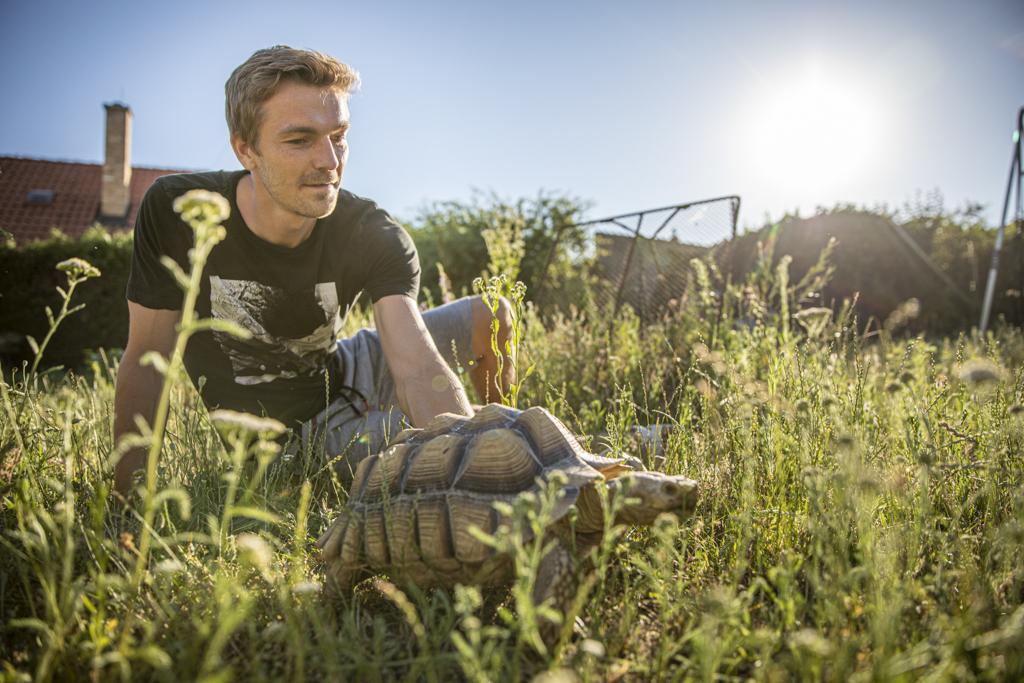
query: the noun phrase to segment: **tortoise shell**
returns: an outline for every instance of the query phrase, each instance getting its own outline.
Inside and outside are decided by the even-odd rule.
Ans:
[[[425,585],[481,580],[481,573],[494,570],[494,550],[470,531],[473,526],[493,535],[505,521],[493,505],[499,500],[510,504],[527,491],[537,492],[558,471],[566,482],[552,517],[557,521],[574,505],[581,491],[598,480],[629,470],[619,460],[595,456],[584,451],[571,432],[545,409],[537,407],[522,411],[491,403],[472,417],[440,414],[423,429],[407,429],[398,434],[387,449],[362,461],[356,469],[347,505],[340,516],[318,540],[329,580],[338,588],[348,588],[369,572],[390,570]]]

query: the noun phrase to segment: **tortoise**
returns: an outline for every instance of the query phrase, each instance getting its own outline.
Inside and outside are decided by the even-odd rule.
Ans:
[[[423,429],[407,429],[399,433],[385,450],[362,461],[356,468],[345,509],[318,540],[329,590],[345,593],[361,580],[380,571],[423,587],[453,587],[456,583],[486,585],[508,582],[514,573],[513,562],[470,530],[474,525],[488,534],[508,533],[510,519],[501,511],[525,494],[536,494],[551,482],[561,487],[546,534],[556,541],[551,552],[542,558],[532,599],[538,605],[550,598],[563,614],[575,594],[573,549],[584,552],[599,542],[605,526],[602,498],[593,484],[606,480],[609,500],[628,492],[627,500],[618,502],[616,524],[650,524],[661,512],[692,513],[697,497],[697,482],[684,477],[635,470],[620,459],[588,454],[566,426],[544,409],[538,406],[522,411],[491,403],[471,417],[447,413],[437,416]],[[577,514],[566,514],[575,506]]]

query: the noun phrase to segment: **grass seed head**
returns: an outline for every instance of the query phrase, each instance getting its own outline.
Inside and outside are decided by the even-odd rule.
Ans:
[[[285,425],[276,419],[256,416],[251,414],[225,409],[218,409],[210,412],[211,420],[230,429],[235,429],[254,433],[266,436],[276,436],[282,434],[286,431]]]

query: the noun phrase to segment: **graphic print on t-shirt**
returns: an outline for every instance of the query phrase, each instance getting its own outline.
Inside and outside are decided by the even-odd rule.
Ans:
[[[250,332],[252,338],[243,340],[223,332],[214,331],[214,337],[231,361],[235,382],[244,385],[254,385],[297,376],[313,376],[323,372],[328,355],[333,349],[341,323],[335,283],[320,283],[310,288],[287,290],[252,281],[225,279],[211,275],[211,306],[213,318],[232,321]]]

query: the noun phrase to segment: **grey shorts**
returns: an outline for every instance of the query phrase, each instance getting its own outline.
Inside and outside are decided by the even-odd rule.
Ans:
[[[391,437],[410,425],[398,404],[394,381],[383,354],[378,334],[375,329],[363,328],[351,337],[338,341],[336,349],[343,371],[342,384],[357,391],[344,391],[323,411],[302,425],[300,439],[290,450],[300,450],[305,457],[314,457],[325,463],[333,460],[336,470],[343,480],[350,480],[356,466],[364,458],[383,449]],[[422,313],[423,320],[441,355],[456,374],[463,377],[472,359],[472,297],[465,297]]]

